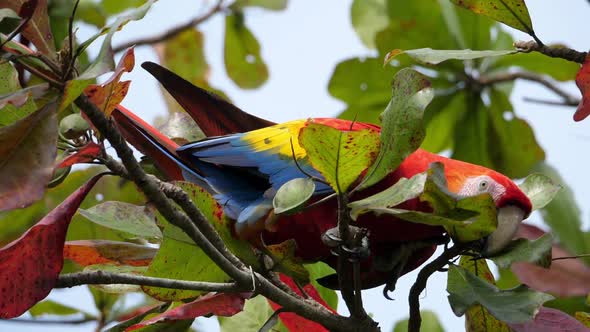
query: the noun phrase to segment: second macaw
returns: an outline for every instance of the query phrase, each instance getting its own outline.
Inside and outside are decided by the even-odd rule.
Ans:
[[[380,131],[379,127],[372,124],[325,118],[298,120],[277,124],[255,117],[214,95],[195,86],[156,64],[147,62],[142,66],[155,76],[192,117],[208,137],[203,140],[179,146],[125,108],[119,107],[113,113],[114,121],[129,142],[150,158],[171,179],[193,181],[209,190],[224,208],[225,214],[235,221],[236,236],[258,243],[261,238],[266,245],[294,239],[297,245],[296,255],[309,262],[323,261],[335,267],[336,259],[320,238],[326,231],[336,226],[337,218],[336,200],[333,199],[293,215],[273,216],[272,197],[281,185],[294,178],[308,176],[301,171],[321,177],[307,160],[305,150],[298,142],[300,130],[310,123],[320,123],[343,131],[368,129]],[[399,167],[374,186],[354,194],[353,199],[360,199],[384,190],[403,178],[409,178],[428,169],[432,162],[443,162],[449,190],[461,196],[489,193],[495,201],[498,211],[498,229],[486,239],[483,251],[489,255],[500,251],[512,238],[520,222],[531,213],[531,202],[515,183],[505,176],[488,168],[447,158],[419,149],[408,157]],[[357,219],[356,225],[369,229],[369,241],[371,256],[363,265],[362,288],[370,288],[387,283],[394,272],[404,274],[418,267],[435,252],[437,239],[444,234],[444,228],[408,222],[393,217],[364,214]],[[401,267],[378,263],[396,254],[396,250],[407,243],[425,243],[415,247]],[[403,203],[400,208],[430,212],[428,204],[415,199]],[[334,192],[328,186],[320,184],[316,186],[315,199],[319,199]],[[273,218],[272,229],[264,222]]]

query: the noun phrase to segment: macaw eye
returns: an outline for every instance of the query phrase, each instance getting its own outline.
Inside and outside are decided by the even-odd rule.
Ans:
[[[484,192],[487,191],[490,185],[489,181],[485,179],[483,180],[481,180],[478,185],[478,189],[480,192]]]

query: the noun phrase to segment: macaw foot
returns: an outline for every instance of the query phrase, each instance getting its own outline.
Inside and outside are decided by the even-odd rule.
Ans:
[[[435,245],[447,244],[449,240],[447,236],[442,236],[424,240],[402,243],[394,249],[383,254],[375,256],[375,269],[379,271],[389,271],[389,277],[386,282],[383,291],[384,297],[389,300],[393,300],[389,294],[395,290],[398,278],[404,273],[408,260],[418,251]]]
[[[331,252],[336,256],[343,256],[352,262],[358,262],[362,260],[367,259],[370,255],[369,241],[368,239],[369,233],[367,229],[354,226],[349,226],[349,241],[346,241],[340,237],[340,232],[337,226],[327,230],[322,236],[322,240],[325,245],[331,248]]]

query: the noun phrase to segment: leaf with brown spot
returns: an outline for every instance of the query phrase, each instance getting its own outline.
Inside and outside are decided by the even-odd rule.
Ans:
[[[23,19],[30,17],[30,19],[22,31],[23,36],[30,40],[40,52],[50,57],[55,57],[55,42],[51,30],[47,8],[47,0],[6,0],[0,7],[3,8],[9,8],[15,11]]]
[[[213,315],[226,317],[235,315],[243,310],[245,300],[245,296],[241,294],[230,294],[220,293],[218,294],[210,294],[203,296],[192,302],[184,304],[157,316],[127,328],[125,331],[131,331],[156,324],[174,321],[190,319],[203,316]]]
[[[575,79],[577,87],[579,88],[582,94],[582,99],[573,117],[574,121],[581,121],[587,117],[590,113],[590,56],[587,56],[582,66],[576,75],[576,79]]]
[[[19,238],[0,249],[0,318],[11,318],[19,316],[39,301],[47,296],[55,284],[63,265],[63,248],[68,227],[72,217],[87,194],[103,174],[99,174],[88,181]]]
[[[119,104],[124,98],[129,90],[130,81],[119,81],[124,72],[130,72],[133,68],[135,63],[134,54],[134,48],[129,48],[121,59],[114,72],[110,78],[102,84],[98,85],[93,84],[88,86],[84,91],[84,92],[95,105],[108,117],[118,103]]]
[[[10,125],[0,128],[0,174],[4,174],[0,179],[0,211],[10,210],[27,206],[41,198],[52,175],[54,162],[56,155],[57,132],[58,128],[57,119],[55,112],[56,103],[49,103],[41,109]]]
[[[75,164],[82,163],[89,163],[96,159],[96,157],[100,155],[101,151],[102,151],[101,146],[93,142],[90,142],[76,151],[72,154],[64,158],[55,168],[62,168],[71,166]]]
[[[300,131],[299,142],[306,152],[310,162],[316,170],[320,172],[333,189],[337,192],[346,192],[374,162],[380,150],[380,135],[376,130],[368,129],[353,131],[343,131],[324,125],[311,122]]]
[[[535,36],[530,16],[524,0],[451,0],[451,2],[458,6],[465,8],[477,14],[482,15],[503,23],[511,27],[527,33],[532,36]]]
[[[82,266],[86,266],[100,264],[108,264],[138,266],[147,266],[151,261],[157,252],[157,248],[132,243],[106,240],[80,240],[76,241],[69,241],[65,243],[63,251],[64,259],[68,259],[73,261]]]
[[[96,224],[116,230],[123,238],[130,239],[143,238],[153,242],[158,242],[162,237],[162,233],[156,224],[156,220],[153,211],[146,207],[117,201],[107,201],[87,209],[80,209],[79,213],[86,218]]]
[[[277,265],[274,269],[283,273],[295,279],[302,284],[307,284],[310,282],[309,273],[302,264],[302,260],[295,256],[295,251],[297,246],[295,240],[291,239],[278,244],[265,246],[267,253],[271,256],[275,264]]]
[[[508,326],[503,322],[497,319],[489,313],[489,311],[480,304],[475,304],[465,313],[465,324],[467,332],[509,332],[510,330]],[[495,285],[495,279],[489,268],[485,259],[475,260],[467,256],[461,256],[460,265],[480,278],[489,282],[490,284]]]

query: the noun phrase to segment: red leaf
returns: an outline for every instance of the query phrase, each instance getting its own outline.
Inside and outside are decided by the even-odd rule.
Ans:
[[[64,259],[69,259],[82,266],[98,264],[109,264],[138,266],[148,266],[157,252],[156,248],[126,242],[102,240],[79,240],[66,242],[63,251]]]
[[[103,174],[98,174],[77,190],[19,238],[0,249],[0,318],[11,318],[19,316],[39,301],[47,296],[55,284],[63,265],[63,258],[62,254],[67,230],[72,217],[87,194]]]
[[[312,321],[290,312],[287,312],[278,314],[280,319],[290,332],[329,331],[318,323]],[[319,303],[330,310],[335,313],[336,311],[329,307],[325,301],[321,297],[318,292],[312,284],[309,284],[303,287],[304,291],[312,298]],[[292,290],[299,295],[303,295],[295,282],[291,278],[286,275],[281,273],[280,276],[280,280],[286,284]],[[282,307],[280,305],[270,300],[267,300],[275,312]]]
[[[555,260],[548,269],[526,262],[519,262],[512,265],[511,269],[520,281],[531,288],[536,290],[553,294],[560,297],[571,296],[586,296],[590,291],[590,268],[588,267],[578,259]],[[541,236],[546,233],[535,226],[526,224],[522,224],[516,236],[533,240]],[[557,245],[553,245],[552,254],[553,258],[573,256],[573,255]]]
[[[123,56],[120,61],[111,77],[101,85],[91,84],[83,91],[95,105],[104,112],[106,116],[109,116],[116,106],[118,104],[124,99],[129,89],[130,81],[124,81],[120,82],[120,78],[124,72],[129,72],[133,69],[135,61],[133,48],[129,48]]]
[[[68,156],[61,161],[56,168],[64,168],[75,164],[82,163],[88,163],[93,161],[96,157],[100,155],[101,151],[101,146],[93,142],[90,142],[84,146],[74,153]]]
[[[586,118],[590,113],[590,56],[587,56],[582,66],[578,72],[575,79],[576,83],[582,94],[582,100],[579,105],[573,117],[574,121],[580,121]]]
[[[234,294],[220,293],[218,294],[207,294],[190,303],[184,304],[157,316],[127,328],[126,331],[132,331],[144,327],[158,323],[180,320],[192,319],[197,317],[209,315],[226,316],[232,316],[242,311],[245,301],[244,296],[240,294]]]
[[[509,324],[511,329],[516,332],[560,332],[564,331],[573,332],[590,332],[588,328],[574,318],[559,310],[549,308],[541,307],[539,311],[533,320],[529,322],[516,324]]]

